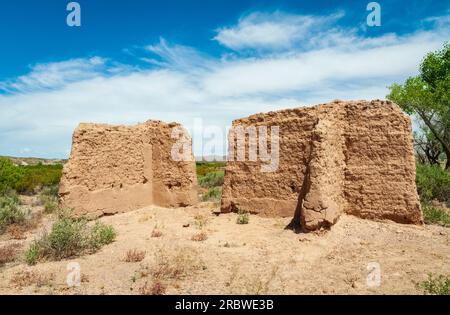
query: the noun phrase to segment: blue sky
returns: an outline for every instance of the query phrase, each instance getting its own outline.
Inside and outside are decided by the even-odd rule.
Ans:
[[[67,157],[70,151],[71,133],[79,122],[98,122],[132,124],[150,119],[182,122],[194,136],[194,154],[223,154],[223,144],[200,141],[201,135],[193,126],[210,126],[203,135],[206,140],[211,133],[226,133],[225,129],[234,119],[258,112],[327,102],[336,99],[361,99],[384,98],[389,85],[417,73],[418,64],[426,52],[440,48],[445,40],[450,41],[450,0],[380,1],[382,23],[381,27],[368,27],[366,23],[368,1],[319,0],[269,1],[198,0],[158,1],[130,0],[126,1],[80,0],[82,27],[66,26],[67,0],[16,0],[3,2],[0,6],[0,37],[3,45],[0,53],[0,155],[48,157]]]

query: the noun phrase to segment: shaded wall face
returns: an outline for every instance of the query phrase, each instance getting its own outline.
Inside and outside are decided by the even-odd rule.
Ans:
[[[364,218],[378,218],[389,219],[403,223],[419,223],[423,220],[415,182],[415,159],[413,154],[411,122],[409,118],[403,115],[397,107],[390,103],[373,102],[365,104],[349,104],[347,107],[345,135],[345,156],[346,162],[344,191],[347,202],[346,212]]]
[[[415,182],[415,165],[413,152],[410,120],[402,114],[398,107],[388,102],[377,101],[369,102],[338,102],[317,106],[256,115],[235,121],[233,127],[239,126],[280,125],[280,157],[279,168],[274,173],[264,173],[259,170],[262,162],[232,161],[227,163],[221,210],[225,212],[243,210],[269,216],[291,216],[307,230],[312,230],[334,224],[343,211],[365,218],[393,219],[398,222],[421,223],[422,217]],[[236,151],[236,142],[231,142],[230,146]]]
[[[64,169],[60,187],[61,206],[74,209],[76,215],[90,214],[94,216],[130,211],[154,204],[162,206],[176,206],[190,204],[197,202],[194,186],[196,182],[195,167],[195,162],[178,162],[171,159],[170,150],[175,140],[171,138],[171,125],[164,124],[159,122],[150,122],[132,127],[86,124],[82,124],[74,133],[72,150],[70,158]],[[175,177],[178,184],[170,186]],[[160,196],[164,191],[164,199]]]

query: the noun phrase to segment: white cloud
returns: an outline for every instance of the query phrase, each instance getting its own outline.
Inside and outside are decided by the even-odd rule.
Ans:
[[[373,38],[360,37],[354,32],[334,26],[326,29],[317,30],[322,36],[305,35],[305,41],[311,44],[309,49],[298,48],[250,57],[211,57],[190,47],[171,44],[162,39],[157,44],[146,47],[146,55],[139,57],[151,63],[152,67],[145,69],[114,64],[105,59],[96,57],[35,66],[29,74],[0,84],[9,93],[0,95],[0,153],[11,155],[32,155],[48,157],[65,157],[69,151],[72,131],[79,122],[98,122],[132,124],[150,119],[180,122],[191,128],[196,118],[202,118],[205,125],[215,125],[224,130],[234,119],[255,113],[329,101],[335,99],[364,99],[383,98],[387,93],[387,86],[417,72],[418,65],[425,53],[440,47],[449,36],[448,28],[425,31],[404,35],[389,34]],[[198,140],[194,139],[196,155],[201,153]],[[280,23],[281,13],[274,21]],[[350,40],[341,42],[346,35]]]
[[[0,82],[0,91],[2,90],[8,92],[30,92],[41,89],[62,87],[69,83],[92,78],[98,75],[105,67],[106,60],[99,57],[93,57],[88,59],[74,59],[58,62],[43,64],[38,64],[31,67],[30,73],[5,82]]]
[[[221,28],[217,30],[217,34],[214,39],[223,45],[234,50],[251,49],[287,49],[293,47],[296,43],[305,41],[320,29],[338,20],[343,16],[342,12],[327,16],[292,15],[280,12],[268,13],[257,12],[244,16],[239,20],[237,25]]]

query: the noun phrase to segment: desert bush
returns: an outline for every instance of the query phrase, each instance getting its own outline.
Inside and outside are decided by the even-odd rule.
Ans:
[[[91,229],[88,237],[89,241],[89,248],[95,251],[99,249],[103,246],[112,243],[115,239],[117,235],[115,229],[111,226],[106,225],[100,222],[96,222],[94,226]]]
[[[204,188],[209,188],[222,186],[224,182],[224,171],[216,171],[207,174],[198,178],[199,185]]]
[[[424,202],[428,202],[435,199],[439,201],[444,202],[450,203],[450,172],[446,171],[440,167],[435,165],[434,166],[421,164],[417,164],[416,173],[416,181],[418,192],[422,201]]]
[[[57,260],[95,252],[105,245],[113,242],[116,236],[115,230],[111,227],[98,222],[92,227],[87,227],[87,221],[74,219],[68,217],[64,217],[58,219],[53,225],[50,233],[44,233],[41,238],[34,241],[25,253],[25,259],[27,263],[31,265],[35,264],[40,260],[52,259]]]
[[[2,157],[0,157],[0,194],[3,194],[8,191],[16,188],[19,183],[23,180],[24,174],[24,170],[16,166],[12,163],[10,159]]]
[[[444,226],[450,226],[450,214],[446,211],[443,209],[441,209],[432,205],[428,203],[422,203],[422,207],[424,218],[425,223],[428,224],[436,224]]]
[[[220,187],[211,187],[207,192],[202,195],[202,201],[220,201],[222,193],[222,188]]]
[[[125,256],[124,261],[127,262],[139,262],[143,260],[145,258],[146,252],[141,250],[135,249],[131,249],[133,250],[128,250]]]
[[[26,211],[20,209],[18,203],[19,203],[17,195],[4,195],[0,197],[0,234],[4,233],[7,227],[13,224],[21,224],[25,221],[28,214]]]
[[[435,277],[430,273],[427,280],[422,282],[418,284],[418,287],[423,290],[424,294],[435,295],[450,295],[450,277],[442,275]]]
[[[50,195],[42,194],[39,196],[40,202],[40,203],[44,208],[44,213],[48,214],[56,212],[58,208],[58,201],[56,197]]]
[[[49,189],[54,193],[60,181],[63,165],[44,165],[40,164],[29,166],[17,166],[12,163],[10,159],[2,157],[0,157],[0,194],[8,190],[14,190],[20,193],[25,193],[29,194],[34,193],[37,189],[45,187],[53,187]]]
[[[59,185],[57,184],[52,185],[48,186],[43,189],[41,194],[47,196],[51,196],[57,199],[59,190]]]
[[[241,209],[238,210],[237,224],[248,224],[249,222],[249,214],[248,212]]]

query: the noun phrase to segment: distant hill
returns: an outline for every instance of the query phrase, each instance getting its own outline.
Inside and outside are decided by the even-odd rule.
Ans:
[[[20,157],[0,156],[3,157],[8,158],[16,165],[23,165],[21,166],[30,165],[36,165],[40,163],[44,165],[64,164],[68,161],[65,159],[48,159],[29,157]]]

